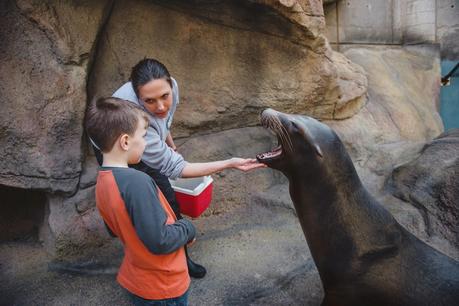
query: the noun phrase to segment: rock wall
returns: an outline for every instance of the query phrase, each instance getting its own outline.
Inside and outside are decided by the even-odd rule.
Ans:
[[[241,1],[224,1],[213,3],[196,1],[191,4],[183,1],[117,1],[99,44],[95,66],[90,76],[90,96],[100,96],[109,95],[128,79],[131,67],[143,57],[159,58],[168,68],[180,85],[181,104],[174,119],[174,136],[183,137],[197,133],[206,133],[257,124],[260,111],[267,107],[298,113],[309,113],[321,118],[333,119],[352,116],[363,105],[366,88],[366,80],[362,70],[332,52],[323,36],[324,20],[321,6],[317,7],[318,1],[260,1],[264,4]]]
[[[387,184],[387,188],[397,197],[419,209],[426,225],[426,230],[429,236],[439,236],[449,241],[454,245],[456,249],[459,249],[459,185],[457,181],[457,176],[459,172],[459,129],[451,129],[424,146],[419,156],[407,163],[396,168],[389,178]]]
[[[367,173],[374,173],[383,180],[390,172],[394,163],[399,163],[405,144],[422,144],[439,135],[443,130],[443,126],[438,110],[440,72],[439,49],[435,46],[402,47],[368,46],[347,47],[343,52],[348,58],[356,62],[366,70],[369,82],[368,102],[358,114],[346,120],[336,121],[326,121],[337,130],[351,153],[358,167]],[[382,180],[372,188],[375,192],[382,187]]]
[[[377,191],[394,163],[405,151],[438,135],[443,130],[436,109],[436,98],[439,88],[437,51],[420,50],[356,48],[347,50],[342,54],[332,51],[325,36],[325,18],[320,0],[200,1],[126,1],[58,1],[10,0],[1,3],[0,37],[4,43],[0,46],[0,97],[2,105],[0,116],[0,143],[4,149],[1,155],[0,185],[46,192],[47,204],[46,217],[40,236],[56,257],[69,257],[110,243],[94,204],[94,188],[97,165],[86,143],[82,126],[85,107],[92,98],[110,94],[128,79],[131,67],[145,56],[158,58],[167,65],[180,86],[180,105],[175,116],[173,130],[181,153],[190,161],[206,161],[238,156],[250,157],[270,147],[272,139],[257,126],[260,111],[268,106],[286,112],[310,115],[328,122],[340,132],[371,189]],[[252,201],[251,194],[284,182],[280,175],[265,169],[244,175],[236,171],[226,171],[216,176],[214,201],[207,214],[218,214]]]
[[[358,114],[349,119],[337,121],[326,121],[339,135],[351,155],[358,173],[367,189],[389,210],[400,223],[417,236],[431,245],[454,258],[459,258],[459,253],[456,241],[451,233],[457,230],[457,221],[450,216],[443,226],[439,218],[437,208],[427,210],[413,201],[410,195],[422,193],[422,189],[431,188],[437,190],[435,182],[448,181],[435,171],[430,171],[432,178],[424,177],[428,182],[422,183],[421,177],[427,175],[427,171],[417,174],[418,180],[410,180],[404,188],[401,182],[406,181],[409,174],[402,175],[392,173],[394,169],[405,163],[414,164],[425,144],[442,133],[443,127],[438,111],[440,72],[440,51],[438,46],[426,45],[422,46],[389,47],[385,46],[349,46],[343,52],[349,59],[363,67],[367,73],[368,81],[368,101]],[[437,192],[423,202],[425,207],[437,207],[436,203],[443,203],[445,195],[449,200],[456,185]],[[386,180],[393,176],[397,178],[397,189],[386,187]],[[449,143],[445,145],[445,150],[455,150],[455,146]],[[456,182],[455,175],[449,172],[446,176]],[[450,209],[449,215],[454,214],[454,209]],[[408,173],[403,169],[395,171]],[[423,171],[415,168],[411,171]]]
[[[0,48],[0,96],[2,107],[0,115],[0,143],[4,149],[1,155],[0,185],[40,191],[46,193],[46,218],[41,230],[42,239],[57,256],[67,256],[79,246],[98,245],[107,240],[102,223],[95,212],[93,196],[97,164],[87,148],[82,125],[86,105],[94,96],[109,95],[128,78],[130,69],[136,62],[146,56],[156,57],[165,63],[179,82],[181,93],[181,105],[177,112],[173,131],[176,137],[189,137],[257,125],[259,112],[267,106],[286,111],[312,114],[320,118],[345,118],[357,113],[365,102],[366,78],[362,69],[331,49],[323,35],[325,24],[321,1],[313,0],[285,1],[146,1],[63,1],[10,0],[0,3],[0,37],[2,41]]]
[[[95,3],[87,2],[85,6],[56,3],[52,5],[39,1],[6,1],[1,4],[2,17],[0,23],[0,61],[2,68],[0,72],[0,95],[2,111],[0,115],[0,144],[3,148],[0,160],[0,184],[22,188],[40,189],[50,192],[60,192],[71,193],[76,191],[84,157],[81,142],[83,131],[81,123],[86,105],[86,79],[89,55],[101,21],[105,6],[103,1]],[[83,33],[78,29],[86,28]]]

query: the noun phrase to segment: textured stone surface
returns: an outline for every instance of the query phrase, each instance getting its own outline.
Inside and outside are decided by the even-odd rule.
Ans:
[[[256,2],[264,4],[274,8],[294,23],[299,25],[301,29],[305,32],[306,36],[305,38],[317,38],[318,35],[323,33],[325,25],[325,21],[322,4],[322,1],[318,0],[256,0]]]
[[[80,246],[96,246],[105,242],[106,236],[94,207],[93,194],[97,164],[81,142],[83,113],[87,102],[86,89],[90,96],[110,94],[128,78],[130,69],[138,60],[146,56],[157,57],[167,65],[180,84],[181,102],[176,114],[173,132],[181,144],[179,150],[189,161],[206,161],[228,158],[232,156],[252,157],[272,146],[272,139],[261,129],[247,127],[258,124],[259,111],[268,107],[291,113],[308,114],[320,119],[347,119],[329,122],[342,136],[370,190],[378,192],[385,178],[396,163],[410,159],[424,143],[439,134],[443,128],[435,108],[439,82],[438,50],[387,48],[344,48],[346,56],[332,51],[323,35],[325,28],[323,8],[320,1],[271,0],[245,1],[137,1],[60,2],[24,1],[2,3],[1,52],[0,95],[2,102],[0,141],[5,149],[1,159],[0,184],[24,188],[40,189],[48,193],[49,213],[42,233],[54,241],[60,255],[70,254]],[[221,214],[250,201],[253,194],[283,182],[280,176],[268,169],[246,174],[231,169],[215,176],[214,201],[205,216]],[[401,210],[401,218],[422,236],[425,228],[411,206]]]
[[[406,1],[402,1],[400,6],[401,10],[400,14],[404,15],[403,28],[403,38],[406,43],[435,42],[436,38],[436,21],[438,17],[436,15],[436,5],[437,1],[423,0],[410,0]]]
[[[455,0],[393,0],[389,1],[367,0],[353,0],[351,1],[324,1],[324,12],[326,20],[326,30],[325,35],[333,46],[348,44],[405,44],[434,43],[440,44],[441,54],[442,59],[459,60],[459,3]]]
[[[459,61],[459,4],[457,0],[437,0],[437,36],[438,40],[441,44],[441,50],[442,58],[454,61]]]
[[[48,235],[45,242],[49,244],[48,249],[57,258],[85,257],[95,249],[100,248],[105,244],[110,243],[111,239],[95,206],[94,186],[86,189],[80,190],[72,197],[54,196],[49,196],[49,214],[45,221],[49,231]],[[49,241],[51,236],[54,241]]]
[[[459,153],[459,129],[453,129],[442,134],[424,147],[421,152],[420,156],[408,163],[398,167],[394,170],[388,182],[388,187],[395,196],[406,202],[410,203],[420,211],[424,219],[427,233],[431,236],[439,235],[448,240],[459,249]]]
[[[185,1],[96,1],[70,1],[66,2],[20,0],[2,2],[1,7],[2,68],[0,89],[2,104],[0,139],[4,151],[1,160],[0,183],[8,186],[39,189],[49,192],[75,192],[82,169],[82,121],[86,102],[86,81],[90,63],[96,62],[93,80],[102,79],[103,88],[112,87],[104,93],[109,93],[126,79],[129,68],[147,53],[172,63],[173,73],[181,83],[182,105],[176,119],[178,135],[189,135],[198,130],[207,132],[254,124],[259,110],[267,105],[280,105],[285,108],[311,112],[314,108],[310,101],[319,104],[323,91],[341,81],[332,79],[339,75],[339,69],[323,55],[329,51],[326,42],[321,35],[324,27],[323,11],[319,1],[280,1],[238,2],[226,1],[216,4],[198,0],[191,4]],[[116,85],[98,74],[101,66],[106,68],[110,78],[116,78]],[[98,36],[104,21],[110,19],[107,30]],[[99,38],[99,57],[92,58]],[[312,68],[320,75],[308,76]],[[150,29],[144,26],[146,20],[154,26]],[[290,61],[292,54],[298,62]],[[361,72],[357,77],[364,77]]]
[[[269,1],[263,3],[223,1],[215,5],[198,1],[192,5],[179,1],[166,2],[130,1],[118,1],[115,6],[100,43],[95,66],[90,78],[90,95],[109,95],[128,79],[131,67],[145,56],[158,58],[168,67],[180,86],[181,104],[176,113],[174,124],[174,135],[184,137],[198,132],[205,133],[258,124],[258,115],[263,108],[272,107],[289,112],[313,114],[321,118],[339,118],[349,116],[357,112],[363,103],[366,90],[365,74],[359,67],[332,54],[324,37],[320,34],[323,30],[323,23],[306,29],[303,22],[294,22],[286,17],[310,18],[323,20],[322,8],[312,1]],[[341,110],[345,104],[353,105],[345,112],[335,114],[335,110]],[[353,73],[346,75],[346,81],[341,77],[344,71]],[[322,15],[307,16],[308,11]],[[317,34],[304,34],[305,29]]]
[[[339,11],[338,27],[340,42],[345,43],[353,42],[354,43],[393,43],[393,15],[394,13],[392,9],[393,1],[365,0],[354,0],[352,1],[340,1],[336,4]]]
[[[439,72],[438,49],[419,48],[356,47],[347,49],[343,52],[348,58],[362,66],[368,74],[368,102],[358,114],[349,119],[338,121],[327,121],[338,133],[347,147],[357,168],[366,178],[366,186],[375,192],[381,189],[384,180],[389,174],[394,165],[409,160],[425,142],[431,140],[444,130],[437,109],[439,86]]]
[[[438,224],[442,217],[434,211],[428,216],[414,206],[380,190],[395,165],[412,160],[425,143],[441,133],[442,127],[436,108],[439,86],[439,50],[416,48],[342,48],[345,56],[331,51],[323,34],[326,30],[321,2],[316,0],[192,1],[54,1],[20,0],[0,2],[0,101],[1,105],[0,122],[0,184],[40,190],[40,198],[47,198],[48,211],[40,233],[48,251],[72,264],[83,258],[111,263],[111,274],[118,266],[123,251],[119,241],[109,238],[95,206],[94,187],[97,164],[82,142],[82,122],[87,95],[109,95],[128,78],[130,69],[138,60],[146,56],[157,57],[167,65],[180,84],[181,100],[173,127],[180,152],[190,161],[210,161],[234,156],[251,157],[274,146],[272,136],[257,126],[259,111],[267,106],[293,113],[309,114],[321,119],[346,119],[326,122],[337,130],[349,150],[364,183],[405,227],[429,243],[458,259],[457,249],[444,242],[453,239],[454,229],[449,222],[457,206],[453,205],[445,225]],[[213,176],[215,189],[211,206],[195,223],[199,232],[198,241],[191,249],[192,257],[210,269],[206,279],[192,282],[191,305],[284,305],[288,304],[319,305],[322,295],[320,281],[287,194],[286,182],[282,175],[267,168],[247,173],[231,170]],[[48,258],[36,249],[23,251],[2,243],[0,250],[2,279],[6,279],[1,295],[8,304],[32,304],[39,300],[47,304],[75,304],[120,305],[129,303],[112,276],[75,276],[47,270]],[[456,27],[449,27],[458,9],[450,10],[448,0],[438,0],[437,5],[439,35],[443,45],[454,51]],[[401,41],[401,20],[393,13],[393,42]],[[83,273],[108,273],[83,261]],[[386,19],[381,19],[383,37],[389,35]],[[394,1],[394,9],[401,11],[400,1]],[[458,186],[445,178],[446,186]]]
[[[332,52],[331,60],[335,67],[332,75],[329,79],[328,87],[324,93],[326,103],[320,105],[316,105],[316,108],[312,110],[311,115],[319,119],[336,119],[336,120],[349,118],[356,114],[362,108],[366,101],[367,85],[368,87],[366,72],[361,66],[354,64],[342,54],[337,52]]]
[[[56,244],[59,254],[72,253],[78,244],[84,246],[100,239],[93,232],[95,221],[93,194],[97,165],[92,155],[87,153],[82,124],[86,103],[95,95],[109,95],[128,78],[130,67],[145,56],[157,57],[166,63],[180,84],[181,102],[175,117],[174,136],[185,136],[205,134],[258,124],[258,113],[267,106],[293,112],[313,114],[321,118],[341,118],[351,116],[358,111],[365,101],[366,78],[362,69],[331,50],[323,35],[325,24],[321,0],[281,1],[143,1],[65,1],[9,0],[1,3],[0,35],[3,43],[0,47],[0,96],[2,107],[0,118],[0,144],[4,149],[0,155],[0,185],[44,191],[49,201],[49,210],[40,235],[51,248]],[[239,192],[235,197],[232,192],[239,184],[236,172],[222,173],[221,186],[215,190],[219,203],[208,213],[218,213],[246,199]],[[234,147],[249,147],[254,142],[236,130],[235,135],[203,137],[199,146],[206,147],[205,142],[208,138],[234,143]],[[200,161],[225,158],[246,153],[223,146],[227,153],[215,150],[194,157]],[[270,176],[255,179],[254,184],[265,186],[272,183]],[[262,136],[250,134],[255,140]]]
[[[325,35],[327,38],[330,44],[336,44],[338,41],[338,22],[337,17],[338,19],[337,5],[338,4],[333,1],[327,4],[324,1],[324,13],[326,20],[326,28]]]
[[[454,238],[430,231],[424,212],[411,204],[394,197],[384,189],[384,183],[391,174],[393,169],[416,158],[424,145],[443,132],[443,126],[437,110],[439,83],[439,50],[435,48],[411,47],[407,48],[361,47],[348,48],[344,53],[347,57],[364,68],[368,77],[368,101],[359,113],[351,118],[339,121],[326,121],[339,135],[351,156],[363,183],[371,193],[377,197],[380,202],[388,208],[398,221],[419,238],[452,257],[459,258],[459,253]],[[450,174],[449,179],[456,179],[457,174]],[[429,218],[436,218],[434,214]]]
[[[77,186],[83,157],[81,146],[83,116],[86,105],[86,88],[87,60],[99,26],[104,7],[103,1],[74,4],[58,2],[58,4],[38,1],[20,1],[16,3],[8,1],[1,4],[2,17],[0,21],[0,61],[2,68],[0,72],[0,96],[2,108],[0,115],[0,144],[3,149],[0,158],[0,184],[23,188],[40,189],[51,192],[74,192]]]

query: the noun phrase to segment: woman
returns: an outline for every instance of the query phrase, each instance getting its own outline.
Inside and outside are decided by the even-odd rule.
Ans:
[[[166,67],[156,59],[143,59],[132,68],[131,81],[126,83],[115,92],[113,96],[138,104],[148,113],[150,123],[145,137],[147,144],[140,163],[133,167],[146,173],[153,178],[173,209],[178,219],[182,218],[174,192],[167,178],[175,179],[179,177],[185,178],[205,176],[230,168],[246,171],[257,168],[266,167],[253,159],[234,158],[219,161],[200,163],[187,163],[182,156],[176,152],[176,147],[170,132],[171,125],[176,108],[179,103],[179,92],[177,83],[170,75]],[[190,259],[186,248],[185,248],[189,273],[191,277],[200,278],[205,277],[206,271],[204,267],[195,263]]]

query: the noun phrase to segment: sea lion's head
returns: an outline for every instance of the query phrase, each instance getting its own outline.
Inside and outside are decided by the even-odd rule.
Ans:
[[[342,167],[350,161],[347,153],[338,137],[333,130],[326,125],[313,118],[307,116],[287,114],[276,111],[272,109],[265,109],[261,115],[261,125],[275,133],[278,139],[279,146],[268,152],[257,154],[257,160],[271,168],[279,170],[289,177],[295,176],[295,173],[301,174],[302,178],[310,177],[312,179],[332,175],[335,167]]]

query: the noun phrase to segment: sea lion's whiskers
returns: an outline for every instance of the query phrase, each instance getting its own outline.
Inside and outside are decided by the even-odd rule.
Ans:
[[[275,124],[276,128],[277,131],[282,143],[286,144],[286,149],[291,151],[292,153],[293,151],[293,145],[291,141],[290,137],[287,131],[278,118],[272,118],[274,119],[273,122]]]
[[[289,135],[287,131],[284,126],[283,126],[279,120],[275,120],[274,122],[276,126],[276,130],[278,131],[278,134],[282,141],[283,144],[284,142],[287,146],[286,150],[287,149],[293,152],[293,145]]]
[[[274,116],[262,116],[261,121],[262,124],[271,130],[277,135],[278,135],[281,143],[286,145],[285,149],[289,150],[293,152],[293,145],[289,135],[287,131],[278,118]]]
[[[290,136],[287,131],[285,127],[281,124],[279,122],[281,130],[286,140],[286,143],[288,144],[288,148],[292,153],[293,151],[293,146]]]

